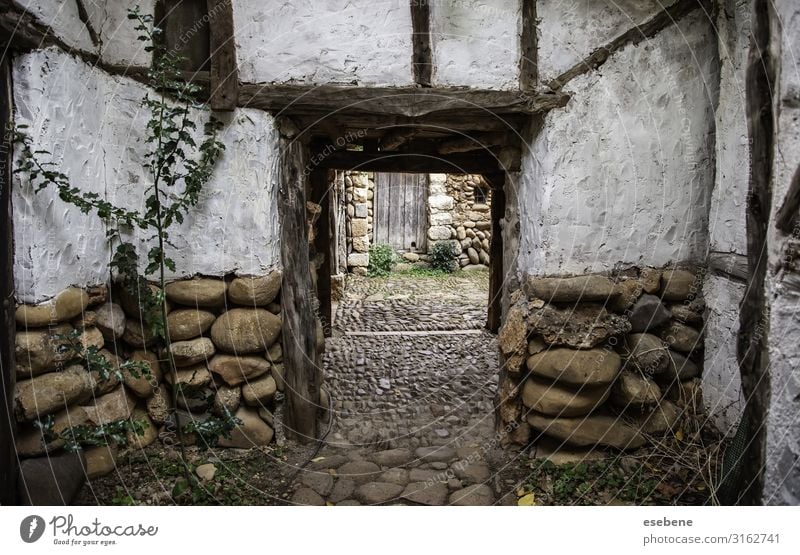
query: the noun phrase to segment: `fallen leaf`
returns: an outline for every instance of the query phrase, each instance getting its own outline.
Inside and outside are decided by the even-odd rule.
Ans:
[[[675,438],[679,441],[683,441],[684,437],[684,433],[682,429],[679,429],[675,434]]]
[[[534,493],[529,493],[524,495],[518,499],[517,506],[535,506],[535,498]]]

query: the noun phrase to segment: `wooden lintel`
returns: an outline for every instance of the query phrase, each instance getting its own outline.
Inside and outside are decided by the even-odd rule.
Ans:
[[[508,91],[462,88],[376,87],[357,87],[341,85],[286,85],[242,83],[239,88],[240,106],[257,108],[289,115],[314,111],[327,111],[326,117],[338,117],[346,115],[388,115],[412,117],[420,117],[448,112],[463,118],[474,116],[494,116],[510,114],[528,115],[564,106],[569,101],[569,95],[561,92],[547,92],[525,93],[518,91]]]
[[[207,6],[209,19],[211,64],[210,65],[210,105],[213,110],[228,111],[234,110],[238,104],[238,72],[235,47],[232,4],[230,0],[207,0]]]
[[[478,174],[493,173],[499,171],[499,164],[495,157],[489,154],[463,154],[443,155],[427,154],[408,152],[372,152],[341,150],[330,153],[311,163],[320,167],[334,169],[382,172],[425,173],[457,173]]]
[[[412,127],[399,127],[387,131],[380,139],[379,143],[381,151],[395,151],[419,133],[419,131]]]
[[[516,145],[518,141],[508,134],[501,132],[494,132],[492,133],[484,133],[464,136],[446,140],[442,142],[438,148],[438,152],[442,154],[449,154],[466,152],[483,149],[494,146],[512,144]]]

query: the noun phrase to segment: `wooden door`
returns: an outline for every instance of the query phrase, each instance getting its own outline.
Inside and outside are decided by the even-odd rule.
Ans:
[[[375,173],[374,215],[373,230],[375,244],[387,243],[400,251],[425,251],[428,222],[427,212],[428,174],[384,173]]]

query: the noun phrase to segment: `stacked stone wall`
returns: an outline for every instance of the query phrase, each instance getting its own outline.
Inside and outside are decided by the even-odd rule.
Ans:
[[[17,309],[15,414],[20,428],[16,447],[20,457],[34,457],[57,452],[64,447],[64,441],[51,437],[78,426],[92,428],[128,420],[144,425],[142,435],[129,433],[126,445],[85,446],[84,458],[89,478],[113,471],[117,457],[127,448],[142,448],[160,437],[164,442],[177,441],[175,417],[181,426],[229,413],[241,421],[229,438],[220,437],[220,447],[245,448],[268,444],[274,439],[274,405],[285,385],[281,340],[280,270],[259,277],[195,278],[167,283],[165,294],[169,305],[167,326],[177,371],[175,375],[166,371],[168,357],[161,340],[152,335],[140,311],[140,303],[120,288],[103,285],[84,289],[71,286],[47,302],[36,305],[20,305]],[[93,360],[77,358],[68,346],[73,337],[87,349],[108,361],[116,371],[104,378]],[[123,361],[144,361],[149,368],[149,376],[119,368]],[[177,411],[172,412],[172,388],[178,388]],[[199,439],[188,436],[189,444]]]
[[[347,216],[346,234],[347,238],[347,266],[351,272],[364,275],[369,264],[369,248],[373,241],[373,204],[375,183],[373,174],[360,172],[346,172],[344,177],[345,183],[345,197]]]
[[[630,268],[608,275],[588,275],[569,277],[525,277],[523,288],[512,294],[512,305],[499,336],[502,361],[499,414],[502,426],[513,431],[509,440],[521,444],[548,439],[556,440],[556,444],[581,448],[633,449],[643,446],[659,435],[680,429],[683,412],[701,407],[699,383],[702,372],[704,303],[701,297],[703,273],[681,269]]]

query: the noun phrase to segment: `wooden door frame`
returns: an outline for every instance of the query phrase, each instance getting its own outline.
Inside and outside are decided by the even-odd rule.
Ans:
[[[12,174],[12,147],[10,130],[13,123],[13,103],[10,59],[7,50],[0,60],[0,127],[2,133],[0,152],[0,209],[2,213],[0,220],[0,270],[3,274],[0,283],[2,299],[2,319],[0,323],[7,332],[0,335],[0,376],[2,391],[2,413],[0,417],[0,505],[12,505],[17,503],[18,460],[15,446],[16,432],[16,421],[14,417],[15,361],[15,309],[13,267],[13,226],[11,198]]]

